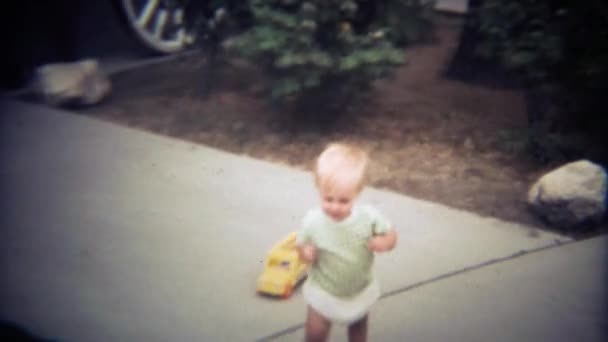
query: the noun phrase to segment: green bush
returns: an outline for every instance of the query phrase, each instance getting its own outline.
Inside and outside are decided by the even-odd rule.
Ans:
[[[549,1],[517,0],[507,2],[495,0],[484,1],[479,11],[478,23],[483,39],[476,52],[482,57],[492,59],[497,59],[508,68],[521,71],[526,79],[533,82],[544,81],[551,76],[550,71],[564,59],[564,43],[562,39],[560,22],[564,17],[564,10],[553,10]]]
[[[340,99],[349,97],[368,87],[373,80],[388,76],[394,67],[404,62],[403,45],[420,37],[429,30],[428,5],[423,5],[422,1],[386,0],[382,1],[348,0],[251,0],[248,5],[254,19],[251,28],[230,41],[232,50],[262,66],[273,80],[271,92],[272,98],[281,100],[302,99],[338,104]]]
[[[597,135],[608,129],[607,115],[600,111],[605,91],[608,87],[608,15],[608,2],[604,0],[573,1],[561,0],[515,0],[509,1],[485,0],[474,14],[475,24],[481,37],[476,49],[477,55],[492,60],[496,60],[506,67],[519,72],[528,90],[529,107],[528,114],[531,132],[537,132],[530,140],[542,159],[553,159],[542,155],[543,151],[560,150],[560,153],[552,152],[546,154],[563,155],[565,159],[581,157],[564,151],[581,151],[580,146],[568,147],[573,144],[563,139],[544,139],[548,137],[568,136],[579,131],[589,131],[591,135]]]

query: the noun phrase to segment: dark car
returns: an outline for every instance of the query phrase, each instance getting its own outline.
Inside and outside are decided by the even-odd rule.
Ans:
[[[192,31],[194,16],[207,7],[207,1],[195,0],[66,0],[40,1],[36,0],[23,0],[4,3],[1,13],[5,46],[1,68],[2,76],[1,88],[17,88],[30,78],[36,66],[47,63],[72,61],[77,59],[92,57],[100,58],[117,53],[134,55],[169,54],[180,52],[193,43],[195,36]]]

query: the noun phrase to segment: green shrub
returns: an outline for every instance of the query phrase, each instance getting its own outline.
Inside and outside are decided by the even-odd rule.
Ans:
[[[476,51],[481,57],[498,60],[509,69],[515,69],[521,72],[528,82],[543,82],[553,76],[552,72],[563,60],[565,56],[565,45],[561,31],[565,20],[566,10],[554,6],[555,2],[551,1],[517,0],[507,2],[496,0],[488,0],[483,2],[477,17],[479,30],[483,38]]]
[[[273,80],[271,92],[272,98],[282,100],[301,99],[322,101],[326,103],[339,103],[339,99],[347,98],[368,87],[373,80],[388,76],[394,67],[404,62],[403,45],[421,36],[429,30],[428,7],[419,1],[389,0],[380,1],[322,0],[250,0],[249,6],[253,19],[252,28],[230,41],[232,50],[262,66]]]
[[[558,137],[569,136],[577,131],[589,131],[591,135],[602,134],[608,127],[607,115],[599,111],[608,85],[608,13],[608,2],[604,0],[575,1],[559,0],[514,0],[510,1],[484,0],[474,17],[481,40],[475,49],[479,56],[492,60],[496,60],[508,68],[519,72],[528,90],[529,107],[528,114],[531,131],[537,135],[530,139],[542,159],[552,159],[543,155],[542,150],[560,150],[547,155],[564,155],[568,158],[582,157],[565,151],[581,151],[579,142],[573,143]],[[576,148],[569,147],[576,144]]]

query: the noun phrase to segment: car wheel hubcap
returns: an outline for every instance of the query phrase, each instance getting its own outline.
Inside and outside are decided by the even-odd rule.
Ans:
[[[175,1],[147,0],[121,0],[121,4],[125,12],[130,25],[140,39],[149,47],[163,53],[173,53],[184,49],[186,45],[192,42],[193,36],[187,33],[184,21],[184,8]]]

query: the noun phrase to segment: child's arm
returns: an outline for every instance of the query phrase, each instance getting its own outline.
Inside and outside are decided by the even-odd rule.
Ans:
[[[384,252],[392,250],[395,246],[398,240],[398,236],[396,231],[393,227],[388,233],[374,236],[368,241],[368,247],[370,251],[377,252]]]
[[[317,257],[317,250],[315,246],[313,244],[309,243],[304,243],[300,245],[296,245],[296,248],[301,259],[305,262],[310,264],[314,263]]]

